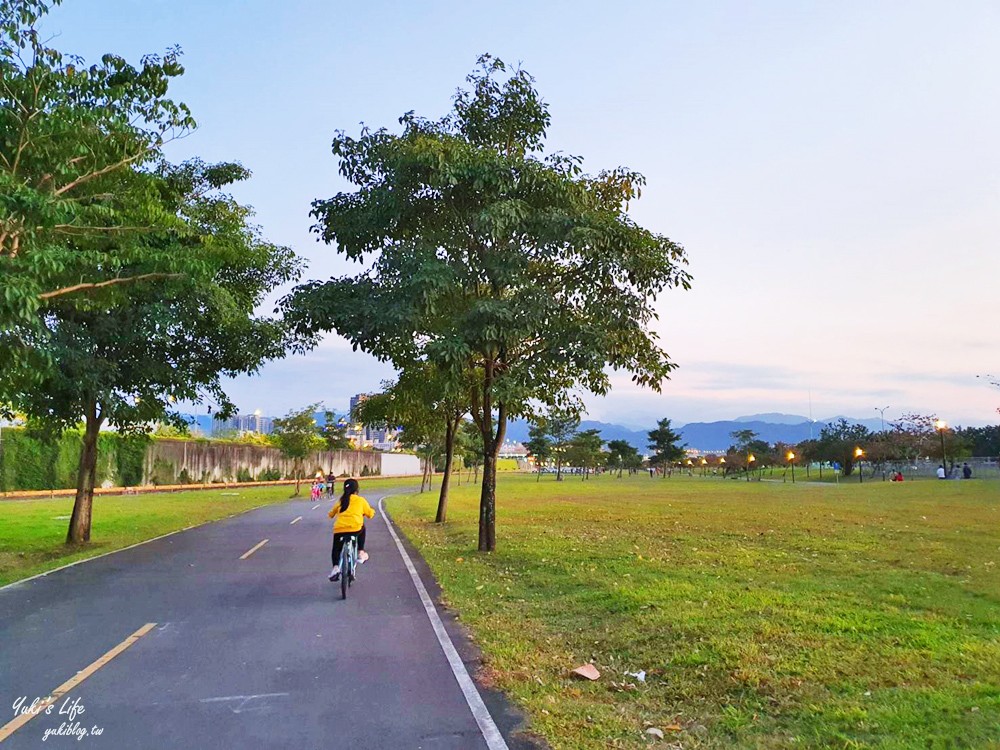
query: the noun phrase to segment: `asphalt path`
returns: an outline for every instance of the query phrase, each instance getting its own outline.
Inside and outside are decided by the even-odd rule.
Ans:
[[[331,527],[328,502],[290,501],[180,533],[0,590],[0,728],[16,717],[15,703],[42,699],[116,647],[123,647],[52,704],[1,742],[3,749],[51,747],[135,748],[274,748],[476,750],[490,747],[444,651],[402,555],[380,515],[368,521],[367,548],[371,555],[345,601],[340,600],[340,586],[329,582]],[[479,691],[510,748],[526,747],[513,734],[519,719],[500,695]],[[446,615],[443,622],[469,672],[474,673],[478,657]],[[436,593],[424,565],[410,550],[418,573],[433,597]],[[364,493],[374,507],[384,493]]]

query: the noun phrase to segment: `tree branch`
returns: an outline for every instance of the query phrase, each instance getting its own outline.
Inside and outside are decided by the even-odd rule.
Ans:
[[[55,290],[38,295],[39,299],[46,300],[84,290],[97,289],[118,285],[153,279],[170,279],[183,278],[185,274],[175,273],[150,273],[129,277],[121,277],[98,283],[83,283]]]

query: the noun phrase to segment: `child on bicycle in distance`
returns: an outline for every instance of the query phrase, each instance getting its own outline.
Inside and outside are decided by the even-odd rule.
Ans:
[[[349,536],[356,536],[358,541],[358,563],[364,563],[369,557],[365,549],[365,532],[364,517],[373,518],[375,513],[365,498],[357,494],[359,487],[357,480],[351,478],[344,481],[342,495],[338,503],[328,512],[328,517],[335,518],[333,530],[332,562],[333,566],[329,577],[331,581],[338,580],[340,573],[339,560],[345,542]]]

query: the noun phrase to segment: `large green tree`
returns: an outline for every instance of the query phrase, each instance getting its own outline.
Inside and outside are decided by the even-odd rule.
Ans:
[[[403,369],[427,358],[443,368],[474,373],[469,410],[485,445],[478,546],[483,552],[495,549],[496,463],[509,417],[531,414],[539,405],[563,403],[571,387],[607,394],[610,369],[628,371],[638,383],[658,390],[674,367],[651,329],[657,295],[669,287],[690,285],[683,248],[668,238],[640,227],[627,213],[645,181],[641,175],[624,167],[586,175],[579,157],[543,152],[551,115],[527,71],[509,69],[499,60],[484,55],[446,117],[429,121],[409,112],[400,119],[402,133],[364,128],[357,139],[339,132],[332,145],[342,174],[356,189],[313,204],[319,235],[348,258],[371,264],[364,273],[305,285],[286,303],[307,333],[334,329],[358,347]]]
[[[234,410],[222,387],[223,377],[255,372],[265,360],[284,355],[287,331],[279,320],[255,314],[267,293],[298,276],[299,263],[290,250],[266,242],[249,222],[250,212],[220,189],[249,175],[244,168],[231,164],[209,165],[196,161],[178,167],[160,166],[155,175],[161,209],[177,217],[180,230],[145,235],[141,241],[157,245],[156,252],[171,252],[183,258],[184,273],[155,285],[120,286],[107,292],[108,298],[87,304],[61,296],[46,300],[37,311],[36,353],[28,359],[34,371],[31,378],[7,378],[6,400],[34,423],[54,433],[83,422],[84,434],[77,478],[77,495],[66,541],[79,543],[89,541],[99,432],[107,424],[122,432],[146,432],[151,424],[166,420],[180,424],[176,403],[213,402],[224,415]],[[141,274],[149,268],[135,258],[131,270]]]

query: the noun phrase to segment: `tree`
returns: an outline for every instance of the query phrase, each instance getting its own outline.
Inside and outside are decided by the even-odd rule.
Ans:
[[[324,444],[318,433],[315,414],[321,405],[317,403],[287,413],[285,417],[274,419],[271,441],[285,457],[293,460],[293,470],[296,482],[294,496],[299,496],[304,460],[313,452],[323,449]]]
[[[339,421],[333,411],[329,410],[324,410],[324,421],[323,425],[319,427],[319,434],[325,443],[326,450],[333,451],[351,450],[352,446],[350,441],[346,434],[348,425]]]
[[[532,424],[529,429],[529,440],[524,444],[529,456],[534,458],[537,469],[537,480],[540,480],[542,469],[545,464],[553,455],[553,448],[552,441],[545,431],[544,427],[537,424]]]
[[[838,462],[841,466],[842,475],[846,477],[852,475],[856,458],[856,449],[865,445],[871,440],[873,433],[862,424],[850,424],[842,417],[838,422],[829,424],[823,427],[818,441],[819,456],[824,460]]]
[[[637,449],[625,440],[613,440],[608,442],[608,467],[614,470],[617,469],[619,478],[621,478],[624,470],[629,470],[630,473],[641,465],[641,457]]]
[[[588,479],[590,471],[599,467],[604,462],[603,443],[599,430],[595,429],[591,429],[576,433],[570,441],[566,455],[566,462],[583,469],[583,480]]]
[[[5,285],[0,300],[0,361],[5,362],[0,379],[0,403],[33,375],[37,358],[55,356],[41,322],[47,305],[58,299],[62,310],[74,305],[86,310],[117,305],[122,287],[158,285],[162,293],[174,287],[159,284],[187,272],[183,256],[149,238],[157,233],[182,230],[184,221],[173,212],[163,210],[156,170],[165,143],[195,126],[188,109],[166,97],[170,81],[183,73],[178,49],[170,49],[164,56],[146,55],[137,67],[110,53],[93,65],[48,47],[36,25],[56,0],[0,0],[0,275]]]
[[[482,436],[484,451],[478,549],[489,552],[495,548],[496,463],[509,417],[533,415],[539,406],[564,405],[571,387],[606,395],[610,387],[608,368],[629,371],[637,383],[657,390],[675,367],[650,331],[656,296],[667,288],[690,286],[683,247],[634,223],[626,211],[644,184],[640,174],[621,168],[586,176],[577,157],[543,153],[550,116],[529,75],[487,55],[468,79],[471,88],[457,92],[451,114],[433,122],[408,113],[401,118],[402,134],[364,128],[358,139],[339,132],[332,145],[343,176],[358,189],[313,203],[318,232],[348,258],[372,263],[361,275],[305,284],[285,304],[305,333],[334,329],[358,347],[402,369],[429,358],[443,368],[474,373],[470,413]]]
[[[62,295],[44,301],[36,312],[38,333],[29,340],[34,354],[26,359],[33,371],[30,378],[0,374],[7,401],[53,434],[83,422],[84,430],[77,480],[77,493],[66,541],[76,543],[89,541],[99,432],[106,423],[125,433],[144,433],[156,422],[184,423],[176,412],[176,402],[214,402],[223,416],[235,409],[222,387],[222,378],[256,371],[265,360],[283,356],[288,339],[282,321],[256,315],[255,310],[274,287],[297,277],[299,264],[292,251],[266,243],[248,220],[252,213],[219,189],[250,174],[236,164],[209,165],[196,161],[179,166],[160,165],[155,176],[160,211],[176,216],[182,230],[142,236],[138,241],[155,245],[155,253],[175,253],[186,270],[183,274],[155,285],[120,287],[106,291],[107,299],[87,306]],[[137,259],[131,269],[140,274],[149,269]]]
[[[438,455],[445,453],[445,462],[435,522],[441,523],[446,520],[449,491],[458,433],[463,418],[468,411],[467,383],[430,363],[413,364],[402,372],[397,381],[384,383],[384,392],[364,401],[358,408],[355,418],[367,424],[392,425],[403,425],[403,440],[425,456],[427,483]]]
[[[664,467],[663,476],[667,476],[666,466],[684,457],[685,453],[684,447],[678,444],[682,439],[680,435],[671,428],[671,419],[665,418],[658,421],[657,428],[648,432],[649,448],[653,455],[649,461],[650,465]]]
[[[566,460],[566,453],[580,423],[580,413],[575,407],[552,407],[547,413],[536,416],[536,422],[549,438],[552,445],[552,450],[556,463],[556,481],[562,481],[562,468]]]
[[[467,465],[475,471],[475,477],[474,481],[478,481],[478,473],[484,462],[482,438],[477,426],[472,421],[462,421],[458,433],[458,449]]]

